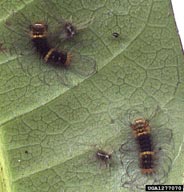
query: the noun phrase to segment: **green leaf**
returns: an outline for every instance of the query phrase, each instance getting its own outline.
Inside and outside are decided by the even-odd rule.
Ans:
[[[16,17],[13,12],[22,13],[33,22],[43,20],[47,16],[50,22],[49,27],[54,31],[55,27],[54,18],[62,17],[68,20],[72,14],[73,23],[82,23],[94,17],[93,22],[84,31],[80,31],[74,41],[62,43],[61,47],[65,45],[70,46],[75,43],[88,42],[88,44],[81,48],[81,53],[92,56],[96,61],[98,68],[98,72],[90,77],[81,77],[68,71],[66,74],[40,61],[37,56],[33,54],[28,57],[19,55],[15,53],[9,54],[7,49],[0,53],[0,105],[1,111],[0,120],[1,124],[0,131],[0,190],[4,192],[59,192],[63,191],[72,192],[120,191],[124,192],[129,190],[121,186],[121,178],[124,171],[120,162],[118,151],[120,144],[126,141],[128,128],[124,129],[113,119],[117,119],[116,113],[112,114],[118,108],[126,110],[140,104],[151,107],[157,105],[167,110],[169,121],[165,126],[173,130],[175,149],[175,156],[169,176],[168,184],[181,184],[183,179],[183,163],[184,159],[183,152],[184,133],[183,128],[184,104],[184,60],[180,43],[175,24],[170,0],[129,0],[115,1],[95,0],[91,1],[83,0],[70,1],[66,0],[51,2],[49,7],[41,1],[17,1],[13,0],[1,2],[0,21],[0,41],[1,49],[17,41],[18,34],[9,30],[7,26],[12,26],[15,21],[17,22],[16,30],[24,35],[24,29],[21,24],[21,17]],[[112,167],[106,168],[94,158],[97,147],[113,151]],[[21,50],[31,53],[31,50],[26,50],[26,44],[20,39],[20,44],[14,45],[17,52]],[[70,86],[64,86],[63,80],[66,76],[71,82]],[[116,39],[111,35],[117,31],[120,35]]]

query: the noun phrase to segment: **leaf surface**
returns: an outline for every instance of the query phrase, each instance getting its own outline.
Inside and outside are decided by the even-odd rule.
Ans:
[[[121,187],[121,178],[124,171],[119,160],[118,149],[127,137],[127,130],[123,128],[115,121],[119,117],[113,112],[118,108],[126,110],[140,104],[151,107],[157,105],[167,110],[169,121],[165,126],[173,130],[175,146],[175,157],[173,161],[172,170],[169,175],[168,184],[178,184],[182,182],[184,151],[183,143],[184,139],[183,129],[184,103],[184,61],[181,47],[175,24],[170,0],[124,0],[120,1],[102,0],[89,1],[85,0],[67,1],[69,0],[55,1],[44,5],[42,1],[16,1],[12,0],[11,3],[7,1],[1,1],[0,30],[0,43],[3,43],[0,50],[16,40],[17,34],[7,29],[6,25],[11,25],[11,21],[15,21],[14,13],[22,12],[32,21],[37,21],[48,17],[52,31],[56,27],[53,19],[62,17],[67,20],[71,15],[74,23],[84,22],[90,18],[94,18],[92,23],[85,30],[80,32],[71,44],[79,43],[79,50],[81,42],[90,42],[80,50],[85,55],[91,55],[96,61],[98,72],[87,78],[68,72],[66,74],[40,61],[36,55],[32,54],[28,57],[20,57],[17,53],[9,54],[7,50],[0,52],[0,106],[1,110],[0,121],[0,168],[0,191],[5,192],[69,192],[120,191],[124,192],[129,190]],[[97,147],[102,148],[111,148],[114,152],[112,168],[106,168],[94,158]],[[65,86],[62,80],[66,77],[72,81],[71,86]],[[15,50],[24,49],[24,42],[22,40]],[[24,31],[21,24],[14,30]],[[112,36],[113,32],[119,33],[119,37],[115,38]],[[64,42],[61,46],[67,45],[71,43]],[[31,50],[26,50],[31,54]]]

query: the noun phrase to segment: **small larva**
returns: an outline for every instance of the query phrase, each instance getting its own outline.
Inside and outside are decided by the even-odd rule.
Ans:
[[[101,163],[105,164],[106,167],[109,167],[110,166],[110,162],[112,158],[112,152],[110,153],[100,149],[99,148],[96,152],[96,159],[100,161],[101,161]]]
[[[154,172],[154,152],[152,142],[151,133],[151,129],[148,120],[142,119],[144,118],[140,118],[134,120],[133,124],[131,124],[132,131],[138,145],[139,151],[139,153],[140,167],[143,174],[150,174]]]
[[[61,15],[61,10],[55,2],[46,1],[42,1],[44,7],[48,7],[45,10],[46,13],[48,15],[54,19],[57,24],[57,25],[54,30],[54,34],[52,35],[57,36],[57,37],[61,42],[67,40],[73,40],[81,31],[85,29],[93,22],[94,18],[90,18],[83,22],[78,22],[80,21],[74,22],[74,21],[71,15],[69,18],[70,19],[64,19]],[[55,15],[54,17],[53,14],[51,12],[47,11],[46,10],[50,10],[51,7],[54,11]],[[59,18],[58,16],[59,14]]]
[[[40,57],[44,59],[45,62],[52,62],[55,64],[61,65],[63,67],[67,67],[69,64],[70,66],[72,56],[71,53],[63,52],[65,51],[60,51],[56,49],[51,47],[48,42],[47,38],[48,34],[47,35],[48,25],[41,23],[38,22],[31,25],[30,26],[30,36],[33,44],[36,49],[36,50],[40,55]]]
[[[114,38],[118,38],[120,34],[117,32],[113,32],[112,35]]]
[[[128,132],[128,137],[126,141],[120,146],[119,151],[121,155],[121,162],[124,169],[121,180],[123,187],[129,188],[133,191],[139,191],[142,189],[144,189],[146,184],[154,185],[155,184],[162,184],[166,182],[169,173],[172,167],[172,163],[174,155],[174,143],[172,130],[165,127],[167,115],[161,110],[154,112],[154,116],[147,118],[146,112],[145,114],[145,109],[134,109],[132,110],[127,110],[124,114],[123,122],[122,119],[122,114],[121,116],[120,123],[124,123],[125,128]]]

